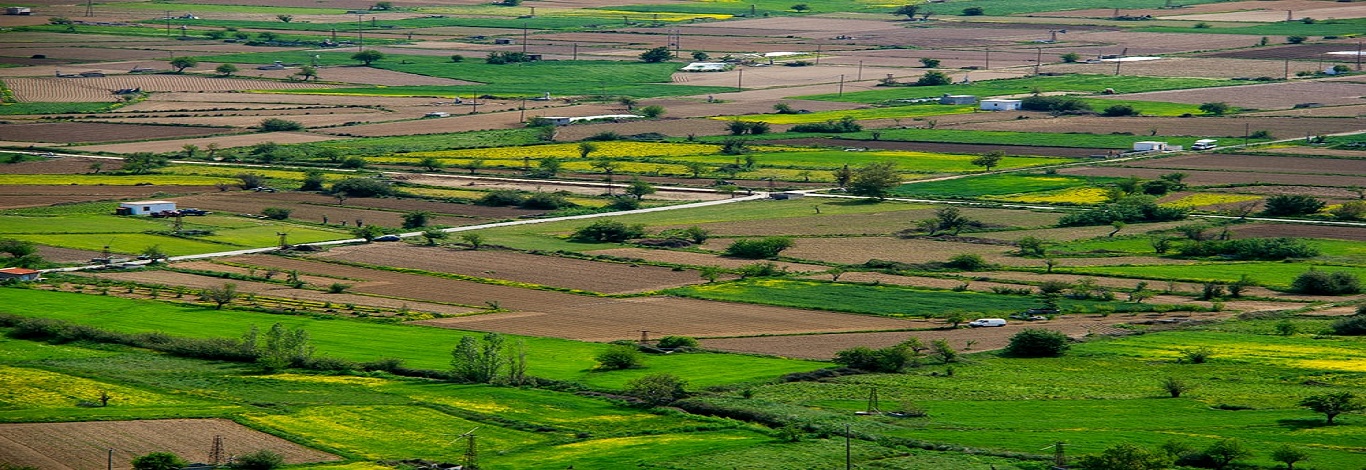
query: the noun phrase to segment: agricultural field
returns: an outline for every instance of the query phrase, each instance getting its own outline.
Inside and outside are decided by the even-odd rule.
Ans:
[[[485,468],[839,468],[1006,470],[1105,470],[1086,457],[1133,447],[1163,462],[1143,468],[1351,469],[1366,461],[1366,419],[1355,409],[1336,417],[1311,410],[1312,396],[1361,393],[1366,264],[1365,84],[1355,53],[1366,10],[1354,4],[1303,0],[1231,1],[968,0],[912,4],[670,1],[467,4],[457,2],[127,1],[87,5],[37,0],[30,15],[0,15],[0,266],[42,269],[38,280],[0,285],[0,468],[131,468],[132,458],[158,450],[208,464],[260,450],[279,453],[285,468],[377,470],[432,464]],[[937,104],[945,94],[1000,98],[1058,97],[1049,108],[986,112],[977,103]],[[165,200],[209,214],[172,218],[115,216],[119,201]],[[1016,343],[1043,330],[1059,350],[1026,358]],[[721,72],[690,72],[689,62],[724,62]],[[1165,142],[1178,151],[1136,152],[1143,141]],[[967,327],[977,318],[1002,318],[1001,328]],[[1248,449],[1219,463],[1218,446]],[[1201,139],[1218,139],[1214,149],[1188,150]]]

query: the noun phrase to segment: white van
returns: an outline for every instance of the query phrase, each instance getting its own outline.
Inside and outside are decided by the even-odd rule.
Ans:
[[[1005,319],[995,318],[985,318],[981,319],[978,319],[968,323],[969,327],[1004,327],[1007,323]]]
[[[1217,140],[1213,139],[1202,139],[1194,142],[1191,147],[1192,150],[1207,150],[1212,149],[1217,147]]]

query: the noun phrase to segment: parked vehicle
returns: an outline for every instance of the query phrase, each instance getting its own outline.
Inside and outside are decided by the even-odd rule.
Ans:
[[[374,241],[385,242],[390,242],[399,241],[402,239],[398,235],[394,235],[385,235],[375,238]]]
[[[1206,150],[1213,149],[1217,147],[1217,140],[1213,139],[1202,139],[1194,142],[1191,147],[1192,150]]]
[[[972,321],[967,324],[971,327],[1004,327],[1007,323],[1005,319],[995,318],[984,318]]]

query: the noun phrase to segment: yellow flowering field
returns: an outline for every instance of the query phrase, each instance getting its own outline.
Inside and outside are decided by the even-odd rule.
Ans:
[[[237,174],[247,173],[258,174],[268,178],[292,180],[302,180],[305,172],[256,168],[249,168],[214,166],[196,165],[172,165],[157,170],[158,174],[168,174],[198,176],[219,176],[233,179]],[[324,180],[333,181],[343,179],[353,175],[324,172]]]
[[[579,143],[558,143],[542,145],[467,149],[427,152],[415,152],[403,154],[409,160],[419,160],[424,157],[453,157],[515,160],[520,164],[522,157],[527,156],[537,159],[548,157],[573,158],[580,158]],[[612,158],[668,157],[716,154],[721,146],[715,144],[608,141],[592,143],[598,148],[589,154],[589,158],[601,157]],[[792,151],[815,150],[791,147],[767,146],[749,146],[752,151]]]
[[[986,197],[988,199],[1009,202],[1034,203],[1043,203],[1090,204],[1098,204],[1106,201],[1106,190],[1102,188],[1088,187],[1077,187],[1056,191],[1005,196]]]
[[[320,406],[301,408],[289,414],[277,415],[254,415],[245,417],[250,421],[304,437],[308,440],[369,459],[409,458],[454,459],[463,454],[463,446],[451,443],[459,434],[478,427],[480,448],[509,449],[539,443],[555,436],[548,433],[544,435],[485,425],[419,406]]]
[[[0,397],[0,408],[71,408],[81,401],[97,402],[102,390],[112,396],[111,403],[123,406],[163,405],[180,402],[172,398],[154,393],[63,374],[34,369],[13,367],[0,365]]]
[[[1161,204],[1164,206],[1193,208],[1221,204],[1237,203],[1261,199],[1262,196],[1242,194],[1218,193],[1194,193],[1173,201],[1168,202]]]

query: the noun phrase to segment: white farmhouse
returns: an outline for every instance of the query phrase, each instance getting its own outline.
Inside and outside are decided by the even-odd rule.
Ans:
[[[1021,100],[1005,99],[984,99],[980,101],[980,110],[997,111],[1005,111],[1020,110],[1022,101]]]
[[[120,215],[148,215],[165,211],[176,211],[176,203],[171,201],[134,201],[121,203],[116,213]]]

